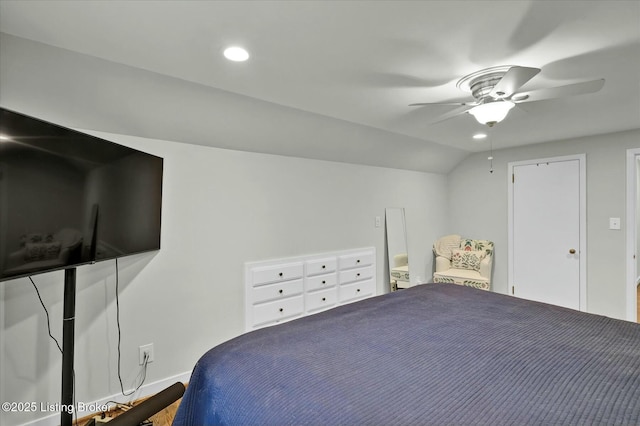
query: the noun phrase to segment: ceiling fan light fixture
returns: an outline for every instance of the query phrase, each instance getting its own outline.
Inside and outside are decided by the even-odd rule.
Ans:
[[[510,109],[511,109],[516,105],[510,101],[497,101],[495,102],[489,102],[474,107],[468,111],[472,115],[473,115],[480,124],[484,124],[490,126],[490,127],[497,123],[502,121],[507,115]]]

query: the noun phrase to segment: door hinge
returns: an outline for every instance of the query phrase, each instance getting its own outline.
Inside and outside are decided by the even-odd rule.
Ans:
[[[515,175],[516,174],[512,173],[512,183],[516,182],[515,181]]]
[[[515,293],[515,286],[512,286],[512,295],[516,294]]]

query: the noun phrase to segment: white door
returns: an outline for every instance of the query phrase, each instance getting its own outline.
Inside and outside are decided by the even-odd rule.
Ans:
[[[512,195],[511,246],[512,271],[510,279],[510,291],[514,296],[576,309],[581,309],[581,193],[581,159],[573,158],[527,164],[512,165]]]

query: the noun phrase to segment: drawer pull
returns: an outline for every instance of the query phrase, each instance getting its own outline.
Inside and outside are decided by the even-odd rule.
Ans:
[[[282,294],[283,292],[282,288],[281,290],[280,288],[279,293]]]
[[[326,280],[324,280],[323,279],[322,284],[326,284]]]
[[[326,301],[326,297],[323,297],[322,300],[323,302]]]
[[[358,259],[357,258],[356,263],[360,263],[360,259]]]
[[[279,276],[282,277],[283,275],[282,271],[281,273],[280,271]]]
[[[280,307],[279,312],[283,312],[284,310],[285,309],[281,308]]]
[[[358,289],[357,288],[357,292],[360,292],[362,290]]]
[[[322,269],[325,269],[326,267],[326,265],[322,265]]]
[[[359,277],[360,275],[360,273],[357,273],[356,276]]]

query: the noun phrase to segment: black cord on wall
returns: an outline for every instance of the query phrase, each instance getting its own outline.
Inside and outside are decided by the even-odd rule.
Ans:
[[[32,277],[30,276],[28,277],[32,284],[36,292],[37,296],[44,311],[46,316],[47,328],[49,337],[55,342],[58,348],[60,353],[63,354],[63,349],[60,344],[58,340],[52,335],[50,322],[50,318],[49,313],[46,307],[40,294],[39,290]],[[73,375],[73,382],[74,396],[73,394],[74,402],[74,407],[76,408],[73,412],[72,416],[75,416],[76,411],[77,413],[77,404],[75,401],[75,368],[72,373]],[[75,419],[76,426],[77,424],[77,416]]]
[[[61,354],[63,353],[62,347],[57,339],[52,335],[50,323],[50,318],[49,313],[46,307],[40,294],[39,290],[31,276],[28,276],[36,292],[37,296],[44,311],[46,315],[48,334],[51,339],[55,342]]]
[[[116,317],[118,335],[117,350],[117,365],[118,377],[122,395],[125,396],[130,396],[136,393],[142,386],[146,379],[146,375],[149,359],[149,355],[145,353],[141,375],[142,373],[142,379],[136,388],[127,394],[124,389],[121,373],[121,331],[120,318],[119,295],[119,273],[118,260],[116,257],[115,262],[116,271],[115,276],[115,281]],[[141,376],[139,372],[138,377]]]

